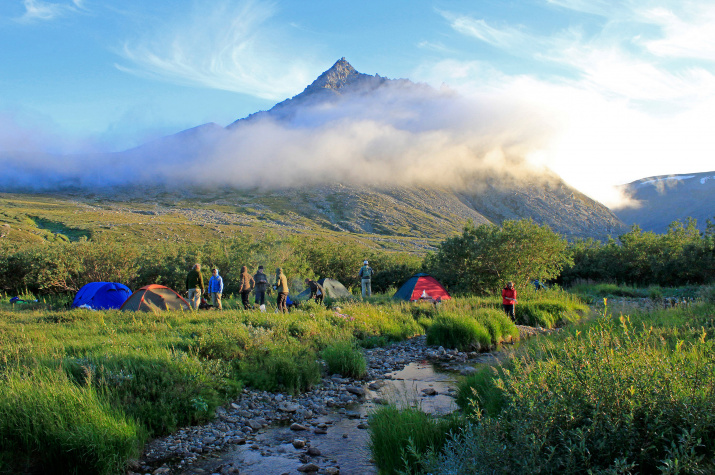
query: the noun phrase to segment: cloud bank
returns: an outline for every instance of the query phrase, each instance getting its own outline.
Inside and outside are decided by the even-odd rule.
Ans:
[[[471,101],[448,90],[442,91],[402,81],[393,81],[367,94],[353,94],[306,101],[279,120],[270,114],[260,114],[228,128],[210,124],[183,132],[122,153],[65,155],[0,153],[0,165],[16,170],[12,178],[0,176],[0,185],[5,189],[29,187],[36,190],[70,187],[101,188],[129,185],[194,186],[209,187],[228,186],[246,189],[268,189],[338,183],[385,186],[415,184],[430,186],[461,186],[475,176],[506,174],[515,179],[532,179],[539,171],[524,162],[525,156],[544,146],[551,132],[549,120],[519,104],[508,105],[506,98],[494,97]]]
[[[707,130],[707,124],[715,122],[715,31],[711,26],[715,18],[715,5],[705,1],[596,2],[577,0],[548,0],[556,19],[561,11],[568,20],[549,24],[511,24],[498,18],[485,18],[457,12],[439,12],[454,33],[475,44],[485,45],[524,64],[518,74],[500,69],[494,61],[443,59],[421,65],[413,77],[433,83],[447,82],[465,94],[479,96],[498,92],[517,101],[542,109],[558,124],[547,146],[530,156],[532,160],[547,165],[580,190],[610,205],[621,203],[624,198],[612,185],[654,175],[713,170],[712,152],[715,148],[715,138]],[[691,169],[683,170],[683,163],[690,163]]]

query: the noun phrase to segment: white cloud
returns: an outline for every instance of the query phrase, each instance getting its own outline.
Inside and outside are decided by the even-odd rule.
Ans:
[[[599,16],[600,23],[589,22],[587,28],[577,23],[565,24],[556,33],[542,36],[521,25],[496,29],[485,20],[453,21],[459,16],[445,17],[452,28],[470,39],[475,38],[501,48],[508,54],[524,56],[534,60],[516,76],[500,70],[498,63],[487,64],[467,58],[446,60],[422,65],[417,76],[432,82],[438,77],[466,94],[507,98],[545,112],[555,130],[545,145],[527,153],[530,160],[548,165],[570,183],[591,196],[612,205],[622,198],[611,186],[652,175],[712,170],[715,141],[707,125],[715,122],[715,76],[711,62],[715,57],[715,5],[706,1],[600,2],[577,0],[548,0],[549,4],[578,13],[569,17],[576,22],[583,13]]]
[[[270,20],[275,15],[277,7],[272,3],[247,0],[238,3],[222,2],[199,2],[196,9],[187,15],[184,11],[178,20],[168,22],[152,36],[126,43],[121,53],[132,65],[117,64],[118,69],[134,74],[153,77],[181,84],[187,84],[248,94],[265,99],[282,99],[300,92],[314,77],[314,72],[321,70],[311,63],[308,55],[299,53],[302,47],[284,31],[272,27]]]
[[[25,13],[17,21],[21,22],[48,21],[62,16],[68,13],[75,12],[83,8],[83,0],[73,0],[69,2],[64,2],[60,3],[54,2],[48,2],[41,0],[22,0],[25,8]]]
[[[504,27],[500,28],[490,25],[483,19],[476,19],[466,15],[460,15],[449,12],[441,12],[442,16],[450,22],[450,26],[456,31],[462,34],[478,39],[495,47],[509,49],[519,47],[523,45],[531,38],[518,28],[512,27]]]

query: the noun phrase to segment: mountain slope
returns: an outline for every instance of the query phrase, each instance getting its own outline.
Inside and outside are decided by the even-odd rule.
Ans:
[[[676,220],[684,221],[688,216],[696,219],[701,230],[705,228],[707,219],[715,219],[715,171],[703,173],[696,173],[684,175],[667,175],[644,178],[622,186],[624,193],[635,201],[632,205],[612,208],[614,212],[626,225],[637,224],[644,230],[662,233],[666,231],[669,224]]]
[[[490,122],[461,97],[404,79],[391,79],[359,73],[343,57],[299,94],[270,108],[236,121],[224,128],[210,122],[119,153],[59,157],[51,156],[12,162],[15,172],[11,177],[0,177],[0,191],[35,191],[67,193],[79,198],[160,203],[168,207],[180,201],[183,206],[216,206],[232,210],[218,221],[232,223],[235,216],[288,227],[437,240],[460,231],[466,221],[500,224],[505,219],[529,218],[567,236],[603,238],[620,233],[625,228],[609,210],[570,187],[551,171],[530,169],[518,156],[521,132],[502,137],[484,124]],[[495,150],[505,163],[488,158]],[[516,157],[508,150],[516,142]],[[0,155],[0,166],[7,160]]]

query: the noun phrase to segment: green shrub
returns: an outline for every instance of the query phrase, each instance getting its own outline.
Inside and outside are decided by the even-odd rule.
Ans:
[[[434,319],[432,324],[427,330],[427,345],[437,345],[449,348],[455,348],[462,351],[488,347],[492,341],[491,337],[487,329],[473,318],[468,316],[461,317],[448,315],[441,315]]]
[[[80,384],[90,383],[105,395],[115,405],[140,422],[149,430],[151,435],[161,435],[175,430],[179,427],[198,423],[208,420],[227,395],[235,396],[240,387],[233,384],[225,384],[225,379],[230,375],[230,366],[224,365],[223,374],[213,374],[206,369],[199,360],[177,351],[174,355],[160,354],[150,356],[128,355],[105,357],[67,358],[64,363],[65,370]]]
[[[522,322],[527,325],[532,326],[539,326],[545,328],[551,328],[578,321],[588,308],[583,305],[576,305],[565,302],[553,300],[542,300],[540,301],[532,301],[520,302],[516,307],[516,316],[517,322]]]
[[[321,356],[326,363],[329,373],[334,374],[335,373],[354,378],[360,378],[365,375],[367,368],[367,364],[364,356],[359,348],[354,342],[348,341],[339,341],[328,346],[321,352]]]
[[[623,317],[618,325],[604,319],[585,331],[572,332],[568,337],[552,342],[542,339],[532,353],[517,360],[492,383],[502,392],[506,402],[498,413],[474,418],[461,434],[446,444],[443,455],[430,461],[427,468],[448,473],[620,473],[709,473],[712,469],[712,458],[715,453],[715,360],[715,340],[707,339],[707,333],[694,334],[672,345],[648,328],[638,330]],[[683,336],[682,330],[670,329]]]
[[[519,333],[515,325],[507,315],[503,311],[495,309],[480,309],[475,312],[475,319],[484,326],[489,332],[492,342],[496,344],[511,339],[518,339]]]
[[[715,285],[706,286],[702,287],[698,293],[698,298],[706,302],[711,304],[715,304]]]
[[[288,342],[279,342],[267,347],[263,352],[251,355],[244,360],[237,362],[240,377],[250,386],[260,390],[273,391],[284,391],[291,394],[295,394],[309,390],[321,380],[320,368],[313,350]]]
[[[24,472],[23,467],[30,465],[36,473],[84,473],[111,474],[123,472],[127,458],[137,455],[144,436],[140,428],[133,421],[114,409],[89,386],[80,387],[74,384],[61,372],[45,369],[32,374],[11,373],[0,380],[0,460],[8,460],[15,468],[13,472]]]
[[[390,474],[405,473],[421,473],[421,455],[433,451],[440,451],[449,437],[449,433],[457,429],[460,424],[459,418],[453,415],[442,418],[434,417],[414,408],[399,409],[394,406],[387,406],[379,409],[369,417],[370,449],[373,458],[380,469],[380,473]]]

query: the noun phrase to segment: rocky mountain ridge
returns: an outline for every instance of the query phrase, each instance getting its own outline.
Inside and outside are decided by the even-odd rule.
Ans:
[[[0,178],[0,192],[34,191],[91,195],[109,200],[133,199],[148,202],[171,199],[185,203],[189,201],[233,207],[249,217],[289,225],[311,219],[314,225],[332,231],[434,239],[460,232],[466,222],[499,224],[506,219],[529,218],[569,237],[593,237],[601,239],[618,234],[626,228],[607,208],[570,187],[552,172],[523,173],[521,178],[498,170],[461,174],[433,160],[430,166],[439,171],[445,170],[458,178],[452,182],[448,179],[415,181],[382,179],[382,183],[371,185],[349,178],[362,172],[346,163],[333,174],[309,175],[310,180],[293,180],[287,183],[251,186],[250,173],[261,175],[261,160],[292,162],[292,154],[300,144],[286,142],[286,147],[271,149],[281,155],[255,159],[234,156],[236,147],[252,139],[257,130],[279,131],[292,138],[295,130],[303,131],[301,137],[310,137],[314,129],[350,118],[353,110],[365,102],[372,106],[386,98],[394,99],[411,114],[395,126],[396,133],[409,132],[413,138],[424,132],[414,115],[420,108],[409,108],[410,103],[441,98],[441,93],[426,85],[414,83],[406,79],[391,79],[359,73],[343,57],[299,94],[277,104],[269,110],[257,112],[223,127],[212,123],[197,126],[123,152],[78,158],[74,167],[58,163],[66,157],[45,157],[40,162],[58,161],[54,168],[31,163],[13,175],[12,180]],[[386,159],[381,149],[377,158],[366,157],[363,166]],[[392,168],[385,171],[395,171],[406,162],[399,156]],[[331,167],[326,158],[320,165]],[[306,109],[314,113],[306,120]]]

